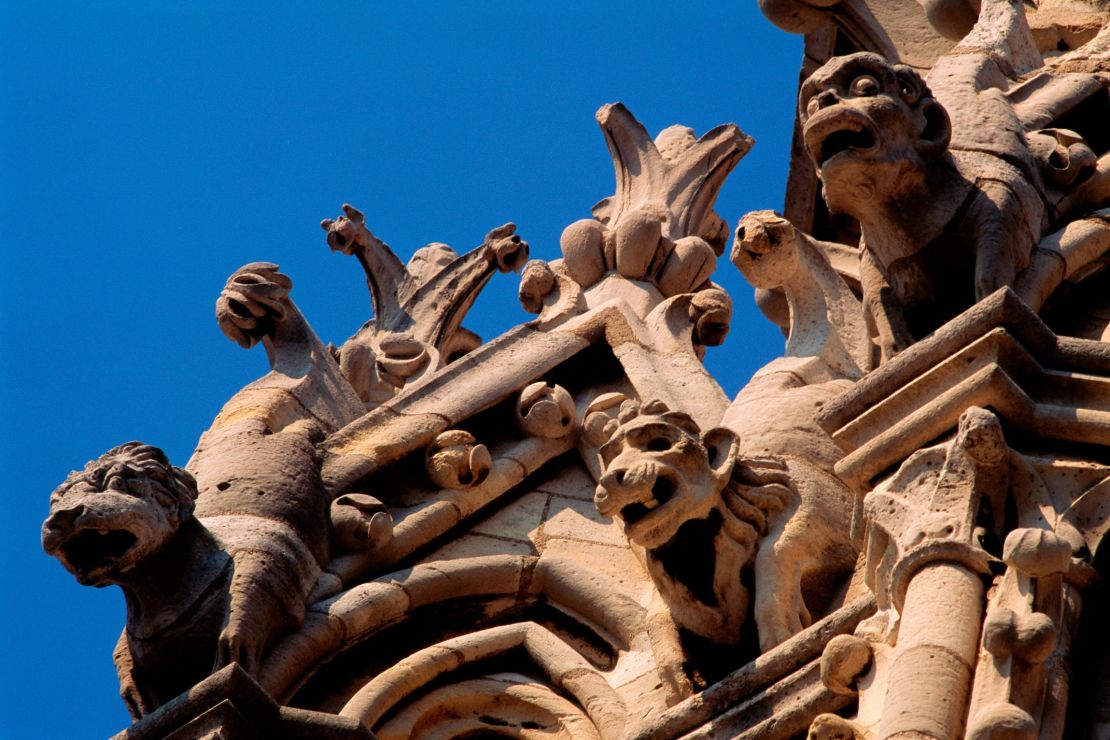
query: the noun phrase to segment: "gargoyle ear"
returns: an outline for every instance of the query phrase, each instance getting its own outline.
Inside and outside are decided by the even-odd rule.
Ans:
[[[943,106],[932,98],[927,98],[921,105],[921,113],[925,120],[925,125],[918,140],[927,147],[935,151],[942,151],[948,147],[952,133],[950,117]]]
[[[709,462],[716,478],[720,481],[726,480],[731,476],[739,446],[739,437],[729,429],[721,427],[716,427],[708,431],[703,435],[702,440],[708,454]]]

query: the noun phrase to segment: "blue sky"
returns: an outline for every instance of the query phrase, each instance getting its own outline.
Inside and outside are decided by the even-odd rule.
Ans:
[[[238,266],[257,259],[278,262],[294,282],[293,297],[323,340],[340,343],[370,316],[369,300],[358,263],[328,250],[318,223],[348,201],[365,211],[370,228],[404,258],[431,240],[469,250],[494,226],[513,220],[537,258],[556,258],[560,231],[613,191],[612,166],[593,113],[603,103],[621,100],[654,132],[677,122],[703,132],[720,123],[735,121],[758,142],[726,184],[716,210],[732,224],[748,210],[782,207],[801,42],[764,21],[754,0],[711,2],[507,2],[311,3],[311,10],[286,3],[16,2],[0,0],[0,246],[0,376],[8,514],[0,525],[6,592],[0,623],[5,674],[0,711],[0,739],[107,737],[128,724],[110,657],[125,614],[119,590],[82,588],[38,545],[49,493],[69,471],[118,443],[136,438],[162,447],[180,465],[226,398],[268,369],[262,349],[246,352],[224,339],[215,325],[212,306],[225,278]],[[782,336],[753,308],[751,290],[725,259],[714,278],[729,289],[737,309],[726,345],[710,351],[708,364],[730,396],[761,365],[782,351]],[[527,317],[516,304],[516,276],[495,276],[465,324],[488,340]]]

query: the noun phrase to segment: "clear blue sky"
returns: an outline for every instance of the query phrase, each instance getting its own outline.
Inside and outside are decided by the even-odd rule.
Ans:
[[[116,444],[135,438],[161,446],[181,465],[225,399],[268,369],[262,349],[245,352],[222,337],[213,319],[213,303],[228,273],[250,260],[277,261],[294,281],[294,298],[324,341],[341,342],[369,317],[369,301],[357,262],[329,252],[318,224],[348,200],[366,211],[369,227],[405,258],[425,242],[445,241],[461,251],[476,246],[488,229],[512,219],[538,258],[557,258],[559,232],[613,190],[612,167],[593,113],[603,103],[621,100],[653,131],[680,122],[700,132],[733,120],[758,141],[723,190],[717,209],[731,224],[750,209],[781,208],[801,41],[771,27],[751,0],[711,2],[501,2],[311,3],[25,2],[0,0],[0,240],[0,366],[6,513],[1,528],[6,591],[0,618],[4,662],[0,738],[99,738],[127,725],[110,656],[125,614],[119,590],[82,588],[38,545],[49,492],[72,470]],[[725,259],[714,278],[730,290],[737,308],[726,346],[710,350],[709,365],[729,394],[783,348],[780,334],[754,310],[749,289]],[[496,276],[466,324],[487,339],[528,318],[516,304],[516,276]]]

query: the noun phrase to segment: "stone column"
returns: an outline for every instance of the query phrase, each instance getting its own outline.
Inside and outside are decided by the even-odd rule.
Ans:
[[[926,566],[913,577],[907,589],[898,636],[897,651],[891,666],[885,706],[877,735],[881,738],[932,738],[948,740],[962,736],[973,668],[976,658],[982,614],[983,586],[980,576],[961,563],[938,562]]]

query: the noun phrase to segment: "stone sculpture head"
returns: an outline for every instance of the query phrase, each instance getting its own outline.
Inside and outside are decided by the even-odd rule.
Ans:
[[[719,506],[721,491],[730,480],[738,441],[733,433],[724,429],[712,429],[704,435],[690,416],[682,412],[671,411],[659,401],[651,401],[641,407],[626,404],[610,437],[600,448],[604,472],[595,494],[595,504],[602,515],[619,517],[629,539],[649,550],[661,547],[673,539],[682,525],[693,520],[706,518]]]
[[[82,584],[100,586],[120,583],[121,576],[173,538],[185,521],[191,518],[197,489],[191,474],[170,464],[160,449],[137,442],[130,442],[113,449],[71,474],[50,496],[50,513],[43,526],[42,543],[47,553],[57,558]]]
[[[900,64],[893,65],[877,54],[863,52],[831,59],[804,82],[799,93],[799,114],[803,127],[803,139],[824,184],[826,200],[832,212],[852,213],[873,200],[896,196],[906,173],[926,170],[925,161],[945,154],[951,135],[951,125],[946,111],[933,97],[924,80],[910,67]]]

